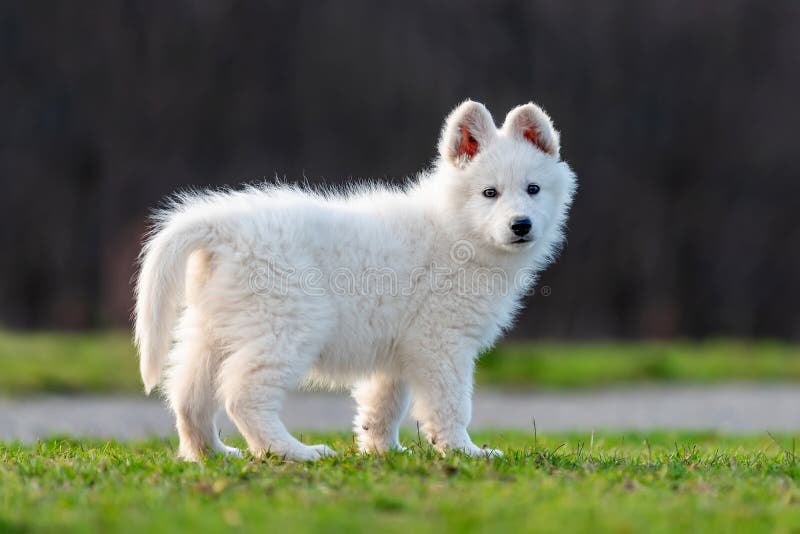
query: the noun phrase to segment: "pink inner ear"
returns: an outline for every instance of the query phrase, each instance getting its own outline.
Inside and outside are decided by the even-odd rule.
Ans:
[[[461,127],[461,138],[457,150],[458,156],[465,155],[470,159],[471,159],[477,154],[479,146],[477,141],[468,130],[467,126],[463,125]]]
[[[528,128],[522,131],[524,137],[538,148],[544,152],[552,154],[553,152],[541,139],[538,132],[535,128]]]

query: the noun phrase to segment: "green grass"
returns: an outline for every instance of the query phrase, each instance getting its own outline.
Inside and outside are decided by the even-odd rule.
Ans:
[[[504,387],[581,388],[648,382],[684,382],[709,383],[736,380],[761,381],[800,381],[800,345],[769,341],[714,340],[703,342],[672,341],[668,342],[557,342],[505,343],[480,359],[477,380],[479,384]],[[128,334],[123,332],[83,333],[13,333],[0,331],[0,395],[13,395],[43,392],[72,393],[141,392],[137,358]]]
[[[661,382],[712,383],[731,381],[800,381],[800,345],[768,340],[711,340],[698,342],[680,341],[610,342],[561,342],[505,343],[483,357],[479,363],[478,382],[484,384],[525,387],[536,386],[547,388],[585,388],[620,384]]]
[[[162,532],[239,530],[268,532],[341,531],[440,532],[447,530],[487,532],[540,531],[613,532],[788,532],[800,529],[800,467],[790,436],[726,436],[678,433],[533,436],[529,434],[478,434],[477,439],[505,449],[505,459],[469,459],[456,454],[442,458],[420,443],[412,444],[413,453],[364,458],[353,451],[350,435],[308,435],[306,441],[328,442],[341,456],[314,464],[284,463],[278,460],[214,458],[200,465],[176,462],[173,441],[153,441],[128,444],[54,439],[29,446],[0,444],[0,532],[49,531]]]
[[[142,388],[138,372],[138,361],[129,335],[118,332],[88,333],[62,333],[50,332],[28,333],[0,332],[0,394],[11,395],[45,392],[52,393],[67,393],[140,392]]]

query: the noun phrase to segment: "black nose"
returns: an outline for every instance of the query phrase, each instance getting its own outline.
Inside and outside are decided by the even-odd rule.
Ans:
[[[515,220],[511,226],[513,233],[517,236],[521,237],[525,236],[530,232],[532,225],[530,218],[524,217],[526,218],[520,218]]]

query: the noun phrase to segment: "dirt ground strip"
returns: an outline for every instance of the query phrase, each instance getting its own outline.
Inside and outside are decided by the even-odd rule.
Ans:
[[[533,429],[534,417],[539,432],[562,431],[675,429],[712,430],[747,433],[770,431],[791,432],[800,430],[800,386],[735,384],[720,386],[691,386],[647,387],[577,392],[548,392],[516,393],[487,390],[477,391],[474,400],[472,428],[491,429]],[[110,397],[41,397],[14,399],[0,399],[0,440],[22,440],[28,442],[55,434],[126,439],[174,435],[173,419],[161,400],[142,397]],[[355,405],[347,395],[300,392],[290,395],[285,406],[284,420],[289,428],[295,430],[346,430],[350,428]],[[233,425],[222,414],[221,418],[223,433],[235,433]],[[412,429],[416,423],[410,418],[406,423]]]

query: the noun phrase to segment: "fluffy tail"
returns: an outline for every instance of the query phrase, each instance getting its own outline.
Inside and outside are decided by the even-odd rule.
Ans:
[[[209,245],[211,240],[211,229],[208,224],[185,212],[166,218],[144,246],[141,257],[141,266],[136,285],[135,328],[135,340],[140,356],[140,369],[145,391],[148,395],[160,381],[166,355],[170,348],[174,325],[185,288],[185,274],[188,257],[195,250]]]

